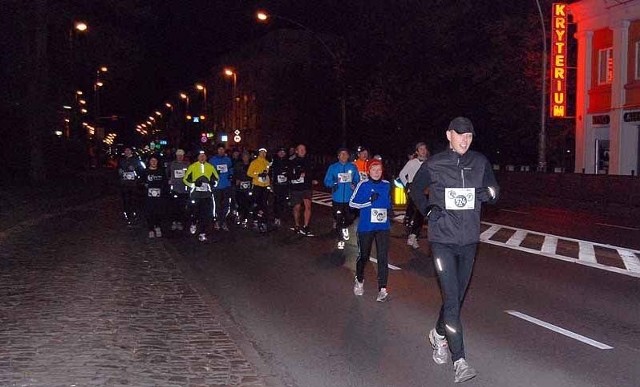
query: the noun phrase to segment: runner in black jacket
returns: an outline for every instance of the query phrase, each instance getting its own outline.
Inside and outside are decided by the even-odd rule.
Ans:
[[[411,196],[419,211],[428,218],[428,236],[431,243],[434,259],[443,297],[443,301],[436,327],[429,332],[429,339],[433,348],[433,359],[438,364],[447,363],[450,349],[455,372],[454,382],[463,382],[476,376],[477,372],[467,364],[465,357],[462,326],[460,318],[460,312],[465,293],[471,276],[477,247],[479,240],[481,203],[486,202],[495,202],[499,194],[499,188],[493,173],[491,165],[483,154],[469,150],[475,131],[469,118],[457,117],[451,121],[446,133],[450,149],[435,155],[424,162],[414,177]],[[428,198],[424,195],[428,191]]]

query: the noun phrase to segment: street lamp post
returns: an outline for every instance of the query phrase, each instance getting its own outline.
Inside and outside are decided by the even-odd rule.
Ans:
[[[224,74],[228,77],[232,77],[232,95],[231,118],[231,129],[235,130],[240,128],[237,122],[237,105],[236,101],[237,97],[237,72],[230,68],[224,68]]]
[[[202,91],[203,93],[203,112],[206,116],[207,114],[207,87],[201,84],[196,84],[195,86],[197,90]]]
[[[341,124],[341,134],[342,146],[347,146],[347,126],[346,103],[346,90],[340,75],[341,64],[337,55],[333,52],[322,38],[311,29],[299,22],[289,18],[280,15],[270,14],[265,11],[259,11],[256,15],[257,19],[262,22],[266,22],[271,18],[284,20],[297,26],[308,32],[318,41],[333,60],[336,73],[336,78],[340,84],[341,91],[340,102]]]
[[[99,120],[100,114],[100,88],[105,84],[101,78],[101,73],[105,73],[109,70],[106,66],[102,66],[96,70],[96,81],[94,84],[95,111],[95,121],[97,125]]]
[[[74,39],[77,33],[78,34],[86,33],[88,30],[88,26],[85,22],[77,21],[73,23],[73,27],[69,29],[68,35],[69,47],[69,75],[70,89],[75,90],[78,86],[76,83],[76,59]],[[75,96],[76,105],[71,112],[70,123],[70,136],[74,137],[78,136],[80,131],[79,124],[78,103],[77,105],[78,97],[78,93]]]

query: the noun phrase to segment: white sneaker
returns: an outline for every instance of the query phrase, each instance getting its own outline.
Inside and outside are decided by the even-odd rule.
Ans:
[[[153,231],[149,231],[148,237],[151,238],[155,238],[155,232]]]
[[[275,218],[274,221],[274,225],[278,227],[282,226],[281,225],[281,220],[279,218]]]
[[[344,241],[348,241],[350,237],[348,228],[342,228],[341,233],[342,231],[342,237]]]
[[[445,337],[438,334],[435,329],[431,329],[428,335],[429,342],[430,342],[433,349],[433,359],[436,364],[446,364],[449,359],[449,352],[448,343]]]
[[[207,239],[206,234],[202,233],[200,235],[199,233],[198,239],[200,242],[204,242],[208,240]]]
[[[345,241],[341,240],[339,241],[338,242],[337,247],[339,250],[343,250],[345,247]]]
[[[388,293],[386,289],[387,288],[381,288],[376,299],[377,302],[385,302],[388,298]]]
[[[171,225],[171,230],[173,231],[177,230],[177,222],[173,221]]]
[[[155,230],[155,236],[158,238],[162,237],[162,232],[160,228],[161,227],[156,227]]]
[[[354,286],[353,291],[356,296],[362,296],[364,292],[363,282],[359,282],[356,277]]]
[[[195,235],[197,231],[197,225],[193,224],[191,225],[190,226],[189,231],[191,235]]]
[[[419,245],[418,243],[416,234],[410,234],[407,240],[407,245],[411,246],[415,249],[419,249]]]
[[[477,376],[477,371],[469,365],[463,357],[454,362],[454,369],[455,373],[454,380],[455,383],[459,383],[467,381]]]

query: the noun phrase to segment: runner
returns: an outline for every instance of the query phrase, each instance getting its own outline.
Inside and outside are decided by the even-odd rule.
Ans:
[[[314,236],[309,227],[311,215],[312,193],[312,185],[317,184],[317,180],[313,180],[313,173],[311,160],[307,156],[306,146],[300,143],[296,148],[296,153],[291,162],[291,201],[293,205],[293,210],[294,226],[292,230],[306,236]]]
[[[189,188],[191,203],[197,220],[196,231],[199,241],[203,242],[207,241],[207,231],[209,230],[211,221],[215,213],[215,204],[212,194],[212,188],[217,184],[218,176],[217,172],[213,166],[207,162],[207,156],[204,151],[200,151],[197,157],[197,161],[190,165],[187,170],[183,179],[184,184]]]
[[[407,206],[407,212],[412,214],[405,225],[409,231],[407,242],[407,245],[411,246],[415,249],[419,249],[418,237],[424,223],[424,217],[416,210],[415,205],[410,195],[412,182],[416,173],[422,164],[427,159],[428,153],[427,145],[423,142],[418,142],[415,147],[416,155],[417,156],[408,161],[400,172],[399,178],[404,185],[408,197]]]
[[[177,230],[181,231],[186,223],[187,219],[187,209],[189,192],[183,181],[185,173],[189,165],[184,159],[185,151],[179,148],[175,153],[175,160],[171,161],[168,166],[167,173],[169,178],[171,202],[171,215],[172,219],[171,230]]]
[[[382,163],[378,160],[372,160],[369,164],[369,179],[359,182],[349,202],[351,207],[360,209],[360,217],[357,230],[359,253],[356,264],[356,276],[353,291],[356,296],[362,296],[364,292],[364,269],[370,257],[372,244],[374,240],[376,244],[378,279],[378,293],[376,301],[383,302],[388,298],[387,284],[388,274],[388,258],[390,227],[390,219],[392,215],[391,189],[388,181],[382,179],[383,170]]]
[[[233,175],[235,183],[236,200],[238,207],[238,215],[236,219],[236,224],[240,225],[244,228],[247,228],[249,219],[251,215],[252,203],[251,184],[252,178],[247,175],[247,172],[251,162],[249,153],[245,151],[242,153],[240,161],[234,165],[234,173]]]
[[[167,192],[167,180],[165,172],[159,166],[159,157],[156,155],[151,155],[149,159],[149,167],[143,173],[143,177],[145,192],[145,216],[149,232],[148,234],[149,238],[162,237],[161,224],[165,214],[165,199]]]
[[[290,185],[289,179],[290,171],[290,163],[288,158],[286,149],[283,147],[277,149],[276,155],[272,161],[272,165],[270,170],[272,186],[274,194],[274,226],[279,227],[288,205]]]
[[[251,162],[247,171],[247,176],[252,177],[252,186],[253,198],[256,205],[254,223],[260,232],[266,232],[271,214],[268,204],[268,199],[270,182],[269,171],[270,165],[266,158],[267,152],[266,148],[260,148],[258,151],[258,157]]]
[[[232,160],[226,154],[226,147],[222,144],[218,144],[216,148],[217,154],[209,159],[209,163],[215,167],[219,176],[218,184],[213,189],[213,193],[217,211],[216,212],[216,218],[214,226],[216,230],[221,229],[225,231],[229,231],[226,219],[231,210],[232,191],[231,186],[231,182],[233,171],[233,167]]]
[[[137,194],[139,181],[145,168],[140,159],[134,155],[130,147],[124,148],[124,157],[119,161],[118,170],[121,196],[123,205],[123,215],[126,222],[130,226],[137,220],[138,212],[138,199]]]
[[[345,241],[349,240],[349,226],[353,220],[349,201],[356,185],[360,180],[360,176],[356,167],[353,163],[349,163],[349,150],[341,147],[338,151],[338,161],[330,165],[327,170],[324,180],[324,185],[332,190],[332,206],[335,225],[334,226],[338,239],[337,245],[338,249],[344,249],[345,245]]]

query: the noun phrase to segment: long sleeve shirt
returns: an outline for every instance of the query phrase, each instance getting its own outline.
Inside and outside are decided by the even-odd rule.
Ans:
[[[357,229],[358,233],[363,232],[390,230],[390,219],[392,215],[391,186],[387,180],[377,180],[367,179],[369,180],[360,181],[350,199],[349,206],[360,210],[360,215]],[[374,193],[377,194],[374,200],[371,200]]]

